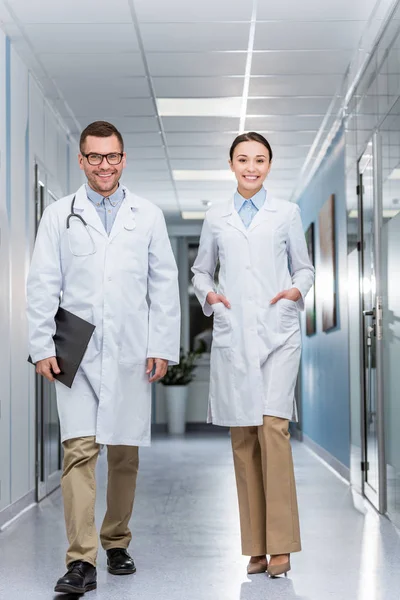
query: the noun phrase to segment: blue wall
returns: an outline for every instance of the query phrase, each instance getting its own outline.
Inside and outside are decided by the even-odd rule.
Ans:
[[[302,429],[304,433],[347,467],[350,467],[350,418],[348,326],[346,281],[347,275],[347,233],[345,179],[345,148],[343,132],[339,132],[326,158],[300,199],[300,204],[305,231],[312,221],[315,225],[316,285],[317,333],[311,337],[303,336],[303,352],[301,377]],[[326,333],[322,329],[322,313],[318,282],[318,269],[320,260],[318,215],[320,210],[331,194],[335,194],[336,230],[337,314],[338,324],[336,328]]]

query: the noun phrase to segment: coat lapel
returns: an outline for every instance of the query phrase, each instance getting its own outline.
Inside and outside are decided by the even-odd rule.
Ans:
[[[267,197],[264,204],[254,217],[248,229],[248,233],[250,233],[261,224],[266,221],[270,219],[270,213],[275,212],[277,209],[274,199]]]
[[[139,205],[137,197],[125,188],[125,197],[118,212],[110,234],[110,241],[116,237],[121,231],[126,230],[131,231],[136,228],[136,211]]]
[[[92,202],[88,199],[86,191],[86,186],[84,185],[80,187],[75,196],[74,211],[78,214],[84,219],[88,226],[92,227],[102,235],[107,238],[107,234],[99,216]]]
[[[228,216],[227,224],[232,227],[233,227],[239,231],[247,237],[247,230],[234,206],[234,202],[232,199],[228,204],[223,216]]]

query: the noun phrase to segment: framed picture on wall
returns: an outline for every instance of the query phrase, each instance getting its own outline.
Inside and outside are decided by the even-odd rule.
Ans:
[[[322,301],[322,321],[323,331],[328,331],[337,326],[336,293],[336,264],[335,215],[335,198],[332,194],[320,211],[319,216],[320,261],[318,278],[319,284],[319,296]]]
[[[306,336],[313,336],[316,332],[316,307],[315,284],[305,298],[306,324]],[[314,223],[311,223],[305,234],[309,257],[314,267],[315,267],[315,228]]]

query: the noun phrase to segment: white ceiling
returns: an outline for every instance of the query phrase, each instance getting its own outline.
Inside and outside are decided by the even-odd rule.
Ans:
[[[210,171],[227,169],[228,150],[242,123],[245,130],[259,131],[268,137],[274,150],[275,160],[268,187],[279,198],[290,198],[305,160],[333,97],[352,58],[376,0],[278,0],[197,0],[114,0],[108,3],[97,0],[69,0],[63,3],[52,0],[0,0],[0,15],[5,29],[74,134],[93,120],[102,119],[112,121],[124,134],[129,160],[124,180],[133,190],[157,202],[167,213],[178,214],[182,210],[202,210],[202,201],[220,202],[235,189],[232,181],[174,181],[173,170]],[[172,103],[178,116],[160,116],[157,107],[158,99],[225,99],[220,106],[239,106],[237,114],[225,116],[180,116],[180,103]]]

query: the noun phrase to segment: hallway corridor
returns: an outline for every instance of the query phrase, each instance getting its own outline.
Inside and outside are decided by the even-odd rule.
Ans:
[[[142,450],[138,489],[132,525],[133,537],[131,548],[137,567],[137,573],[129,577],[115,577],[106,572],[104,551],[99,552],[98,589],[84,597],[102,600],[155,599],[227,600],[398,600],[400,585],[400,534],[387,519],[380,516],[365,502],[358,498],[358,511],[354,508],[351,490],[321,463],[301,443],[293,443],[298,487],[303,539],[303,552],[292,557],[292,569],[287,579],[270,580],[264,575],[246,576],[246,558],[241,556],[237,504],[229,438],[223,433],[219,435],[190,435],[183,439],[156,437],[151,448]],[[61,496],[59,490],[0,533],[0,600],[44,600],[48,598],[69,598],[52,592],[56,580],[64,570],[65,539]],[[105,501],[105,454],[99,461],[97,523],[101,522]]]

